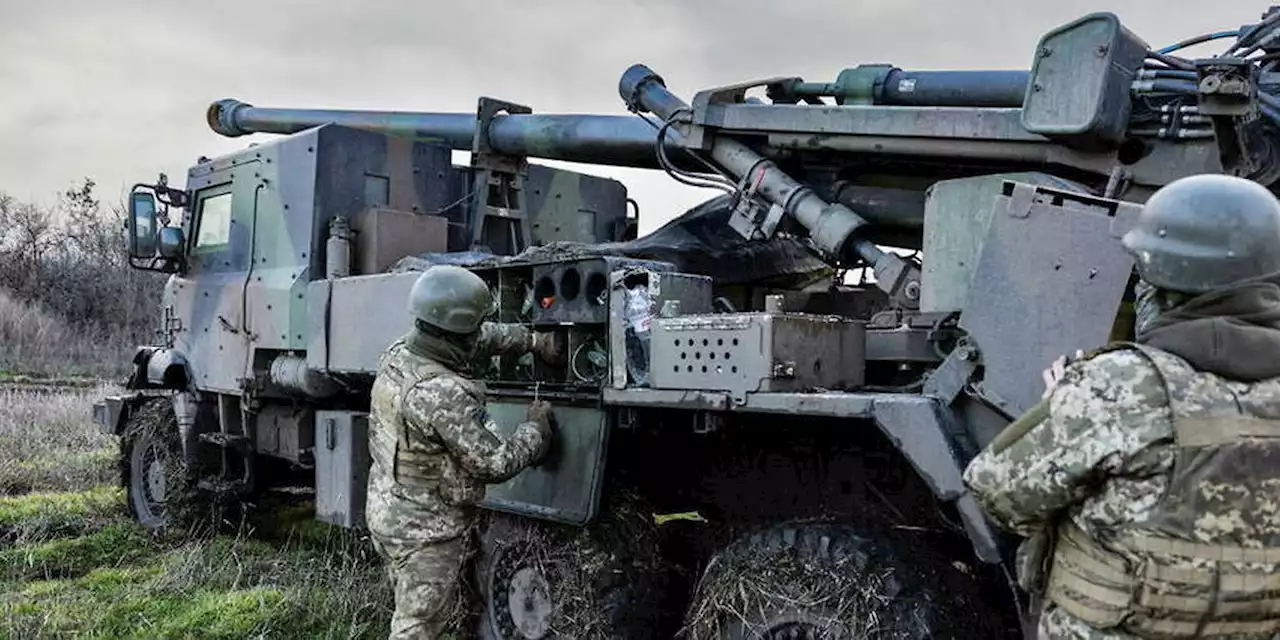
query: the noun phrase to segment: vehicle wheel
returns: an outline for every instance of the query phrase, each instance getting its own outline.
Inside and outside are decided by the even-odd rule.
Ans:
[[[674,569],[663,560],[650,514],[646,510],[624,508],[610,511],[584,529],[502,514],[491,514],[482,537],[477,565],[477,584],[480,590],[480,637],[486,640],[536,640],[558,638],[640,638],[671,637],[670,627],[680,622],[669,602]]]
[[[120,471],[130,513],[139,524],[154,531],[163,532],[194,527],[201,522],[199,517],[205,513],[197,486],[198,478],[196,471],[185,465],[176,418],[169,398],[159,398],[147,401],[138,407],[125,425],[121,441]]]
[[[736,540],[714,556],[704,572],[686,617],[686,632],[691,640],[812,639],[836,640],[948,638],[960,628],[961,637],[1000,638],[1001,633],[986,634],[979,619],[960,627],[946,611],[970,609],[970,617],[978,603],[968,601],[976,589],[956,593],[947,586],[955,583],[940,574],[945,571],[960,572],[949,563],[920,565],[915,554],[896,553],[888,541],[843,524],[817,523],[786,523],[767,528]]]

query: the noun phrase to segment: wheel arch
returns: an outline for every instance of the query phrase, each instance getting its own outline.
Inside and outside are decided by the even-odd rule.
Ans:
[[[143,346],[138,348],[132,361],[135,369],[127,385],[128,389],[158,389],[181,390],[187,389],[192,378],[189,363],[184,353],[172,348]]]

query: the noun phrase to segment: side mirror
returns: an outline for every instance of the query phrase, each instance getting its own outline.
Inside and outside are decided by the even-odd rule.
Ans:
[[[135,258],[151,258],[155,256],[157,248],[157,209],[155,196],[148,192],[136,190],[130,193],[129,212],[127,223],[129,239],[129,254]]]
[[[182,228],[167,226],[159,228],[158,237],[158,247],[160,256],[169,260],[177,261],[183,257],[185,248],[185,238]]]

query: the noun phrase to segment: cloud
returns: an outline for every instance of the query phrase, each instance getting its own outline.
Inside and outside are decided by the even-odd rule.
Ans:
[[[255,138],[223,139],[207,129],[203,110],[213,100],[231,96],[262,106],[353,108],[470,112],[481,94],[527,104],[537,112],[625,113],[617,92],[618,77],[631,64],[642,61],[663,75],[674,92],[688,99],[701,88],[776,75],[798,75],[817,80],[833,79],[840,69],[862,63],[889,62],[905,68],[1025,68],[1042,32],[1093,10],[1111,10],[1154,46],[1255,20],[1265,5],[1181,4],[1144,0],[1028,2],[1024,0],[861,0],[734,0],[578,0],[431,2],[400,0],[347,4],[267,0],[230,0],[182,5],[138,0],[106,3],[66,0],[0,8],[0,189],[22,198],[47,199],[80,176],[94,176],[108,198],[163,170],[177,180],[196,157],[223,153],[246,145]],[[592,172],[625,180],[642,206],[642,230],[649,230],[709,195],[652,171],[596,168]]]

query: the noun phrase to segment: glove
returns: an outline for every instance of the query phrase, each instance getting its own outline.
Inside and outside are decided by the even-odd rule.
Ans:
[[[546,460],[554,442],[554,433],[552,406],[547,401],[534,401],[527,410],[527,417],[535,426],[540,436],[540,445],[534,456],[534,465]]]
[[[556,365],[563,364],[565,341],[561,333],[553,332],[533,333],[532,343],[530,351],[536,354],[546,363]]]
[[[1048,399],[1058,385],[1064,375],[1067,364],[1083,357],[1083,351],[1077,350],[1074,357],[1069,359],[1065,355],[1060,357],[1052,363],[1050,367],[1046,369],[1042,372],[1042,379],[1045,385],[1045,389],[1042,394],[1042,399]]]

